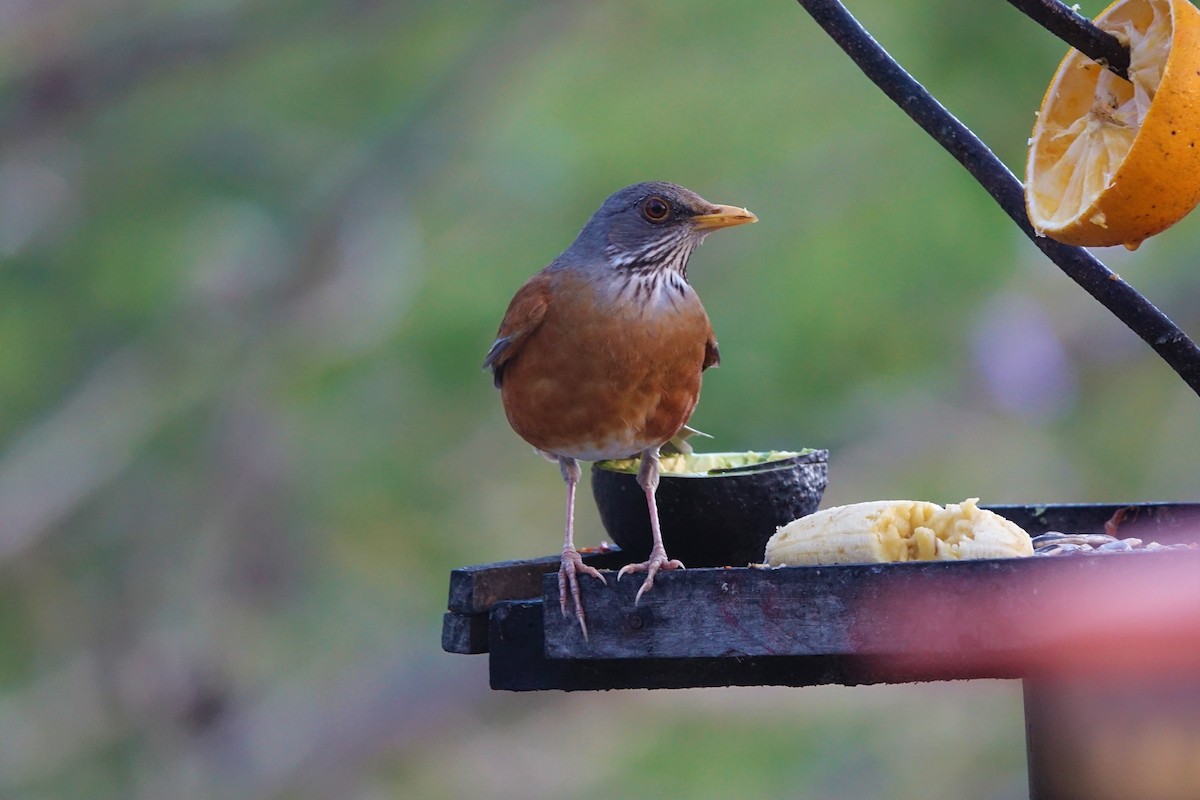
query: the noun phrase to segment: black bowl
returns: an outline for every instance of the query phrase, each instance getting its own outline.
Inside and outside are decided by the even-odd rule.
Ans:
[[[799,453],[741,453],[695,454],[669,457],[684,460],[683,468],[692,472],[662,472],[656,496],[666,554],[692,567],[742,566],[763,561],[766,543],[779,526],[816,511],[827,483],[828,450],[806,450]],[[592,468],[592,490],[607,534],[635,561],[648,557],[652,540],[645,494],[636,481],[637,459],[597,462]]]

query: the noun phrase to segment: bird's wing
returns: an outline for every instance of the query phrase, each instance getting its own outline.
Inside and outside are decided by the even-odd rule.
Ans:
[[[706,342],[704,359],[702,367],[702,371],[711,367],[720,365],[720,355],[717,342],[711,333]]]
[[[520,351],[522,343],[538,328],[545,316],[549,303],[550,294],[547,275],[539,274],[526,283],[514,296],[502,321],[495,340],[485,358],[483,368],[491,368],[495,387],[501,387],[504,366]]]

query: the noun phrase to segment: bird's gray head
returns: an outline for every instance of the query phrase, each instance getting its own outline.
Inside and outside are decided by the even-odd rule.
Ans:
[[[641,272],[673,270],[685,276],[688,258],[696,246],[713,230],[757,221],[757,217],[743,208],[710,203],[688,189],[666,182],[644,182],[624,188],[610,196],[593,215],[566,253],[573,261],[587,263],[603,262],[614,269]]]

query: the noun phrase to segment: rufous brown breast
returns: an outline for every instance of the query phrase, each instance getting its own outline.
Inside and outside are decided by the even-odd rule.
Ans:
[[[587,461],[628,456],[667,441],[687,422],[698,400],[703,370],[719,360],[711,324],[697,295],[681,276],[641,276],[642,280],[612,280],[575,269],[550,269],[535,275],[514,297],[499,334],[513,339],[504,361],[501,388],[504,410],[513,429],[536,449]]]

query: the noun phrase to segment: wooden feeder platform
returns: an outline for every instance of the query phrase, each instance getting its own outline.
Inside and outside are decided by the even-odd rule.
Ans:
[[[448,653],[488,654],[491,687],[502,690],[597,690],[769,685],[867,684],[993,678],[1024,679],[1031,794],[1041,798],[1074,796],[1081,772],[1062,768],[1065,759],[1086,757],[1097,740],[1096,699],[1069,694],[1062,687],[1137,686],[1135,701],[1155,686],[1156,703],[1121,702],[1126,714],[1107,714],[1123,731],[1138,723],[1128,713],[1183,716],[1177,722],[1200,736],[1200,565],[1200,503],[1149,503],[1126,505],[1047,505],[990,507],[1030,532],[1098,533],[1118,509],[1127,509],[1117,535],[1165,545],[1185,543],[1198,548],[1096,553],[991,560],[771,568],[753,567],[691,569],[660,573],[653,588],[635,605],[641,575],[616,582],[615,570],[628,561],[617,547],[586,551],[584,561],[607,573],[607,587],[588,577],[580,578],[590,637],[585,640],[575,620],[560,613],[557,582],[558,556],[467,567],[452,571],[442,645]],[[1085,731],[1071,721],[1090,720]]]

